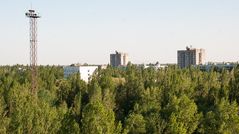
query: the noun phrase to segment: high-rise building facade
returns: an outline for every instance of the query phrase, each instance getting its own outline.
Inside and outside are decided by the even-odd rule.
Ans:
[[[110,54],[110,65],[114,67],[122,66],[126,66],[128,63],[128,54],[127,53],[123,53],[116,51],[116,53],[114,54]]]
[[[186,47],[186,50],[178,50],[177,52],[177,56],[178,66],[182,68],[189,67],[187,66],[194,65],[201,65],[205,63],[205,50],[203,49],[199,49]]]

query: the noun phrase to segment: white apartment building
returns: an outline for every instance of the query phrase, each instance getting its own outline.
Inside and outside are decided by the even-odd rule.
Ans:
[[[64,76],[65,78],[68,77],[73,74],[78,73],[80,74],[80,78],[84,81],[88,83],[90,80],[95,71],[98,69],[98,66],[65,66],[63,67],[64,71]]]

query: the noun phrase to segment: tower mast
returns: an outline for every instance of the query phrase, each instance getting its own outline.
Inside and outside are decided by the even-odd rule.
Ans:
[[[32,94],[36,94],[37,86],[37,19],[41,17],[36,13],[35,14],[35,10],[29,10],[27,11],[29,12],[25,13],[26,17],[28,17],[30,21],[29,20],[30,24],[30,60],[31,76],[31,92]]]

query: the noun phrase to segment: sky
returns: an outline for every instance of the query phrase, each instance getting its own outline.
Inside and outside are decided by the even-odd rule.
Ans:
[[[196,48],[204,48],[206,51],[206,61],[219,62],[232,62],[239,61],[239,0],[0,0],[0,65],[29,64],[29,50],[30,46],[29,39],[29,19],[25,16],[25,12],[32,7],[39,13],[41,17],[38,21],[38,64],[45,65],[67,65],[73,63],[104,64],[108,64],[110,59],[110,53],[114,53],[116,49],[121,52],[125,52],[129,54],[129,58],[132,63],[153,63],[158,61],[160,63],[177,63],[177,50],[185,49],[186,46],[192,46]]]

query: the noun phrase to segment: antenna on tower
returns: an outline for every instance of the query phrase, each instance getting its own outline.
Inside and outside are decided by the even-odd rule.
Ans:
[[[36,94],[37,86],[37,19],[41,17],[31,8],[26,14],[25,12],[26,17],[28,17],[30,21],[29,20],[30,24],[30,59],[31,75],[31,92],[32,94]]]

